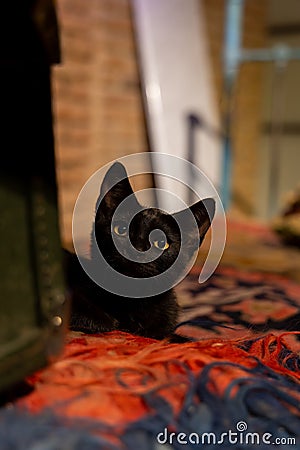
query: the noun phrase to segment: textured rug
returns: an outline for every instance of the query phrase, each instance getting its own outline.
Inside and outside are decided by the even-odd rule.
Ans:
[[[196,341],[183,344],[170,344],[118,332],[90,336],[77,333],[69,334],[63,355],[52,365],[28,378],[27,382],[31,390],[26,396],[0,410],[0,449],[32,450],[77,449],[180,449],[184,448],[267,449],[273,444],[277,448],[300,448],[300,333],[300,285],[278,272],[256,270],[256,266],[248,261],[247,268],[238,269],[242,264],[225,264],[203,285],[199,284],[197,267],[177,288],[183,310],[178,333],[191,336]],[[266,237],[262,232],[258,237],[265,241]]]
[[[229,266],[218,270],[206,284],[198,284],[198,274],[197,267],[178,287],[178,296],[181,301],[183,312],[179,329],[180,333],[187,334],[197,339],[210,337],[237,338],[249,338],[270,333],[282,333],[286,331],[300,331],[300,285],[281,275],[241,270]]]

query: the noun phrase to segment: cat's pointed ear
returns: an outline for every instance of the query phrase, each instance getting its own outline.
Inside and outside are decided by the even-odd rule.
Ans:
[[[108,209],[113,210],[127,197],[134,193],[129,181],[127,173],[125,167],[120,162],[115,162],[109,169],[106,174],[101,185],[100,195],[101,203],[103,207]],[[96,205],[99,206],[99,199]]]
[[[209,228],[213,219],[215,212],[215,200],[212,198],[208,198],[203,200],[199,201],[188,208],[175,214],[174,218],[178,218],[179,222],[186,226],[186,230],[189,230],[190,226],[190,216],[189,212],[191,212],[195,218],[198,228],[199,232],[200,244]]]
[[[205,235],[210,227],[215,214],[215,200],[212,198],[207,198],[196,203],[190,207],[190,208],[196,220],[199,230],[200,240],[202,241]]]

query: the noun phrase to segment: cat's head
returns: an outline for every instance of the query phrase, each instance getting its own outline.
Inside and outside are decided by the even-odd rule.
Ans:
[[[215,201],[211,198],[199,201],[190,207],[173,214],[168,214],[157,208],[146,208],[140,205],[133,191],[124,166],[117,162],[112,165],[106,174],[101,186],[100,195],[97,203],[93,234],[96,238],[96,243],[92,238],[92,258],[94,250],[93,246],[97,244],[102,254],[111,267],[119,272],[130,277],[141,278],[152,277],[163,272],[173,265],[181,251],[183,255],[182,263],[184,267],[198,249],[211,224],[215,211]],[[179,272],[176,276],[181,277]]]

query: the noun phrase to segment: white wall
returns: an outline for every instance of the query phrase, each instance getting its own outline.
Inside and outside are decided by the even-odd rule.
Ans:
[[[147,121],[152,151],[170,153],[187,159],[187,129],[186,114],[195,113],[201,117],[213,128],[219,129],[219,123],[213,85],[202,6],[200,0],[132,0],[141,66],[146,105]],[[208,136],[206,132],[199,130],[196,134],[196,145],[195,162],[218,187],[220,183],[221,142],[214,138]],[[177,193],[183,195],[184,187],[164,178],[158,180],[159,186]]]

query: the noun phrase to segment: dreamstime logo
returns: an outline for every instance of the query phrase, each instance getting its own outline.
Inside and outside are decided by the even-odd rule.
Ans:
[[[235,431],[230,429],[219,434],[219,435],[213,432],[204,432],[200,434],[195,432],[185,433],[181,432],[177,433],[173,432],[169,432],[165,427],[163,432],[157,434],[156,438],[158,443],[162,445],[167,444],[171,445],[176,444],[186,445],[190,444],[199,446],[214,445],[243,445],[243,448],[249,445],[253,448],[253,445],[279,445],[286,446],[296,445],[296,439],[293,437],[281,436],[283,437],[274,437],[270,432],[261,433],[248,431],[248,424],[244,421],[237,422]]]
[[[187,198],[192,199],[193,204],[206,198],[213,198],[215,202],[215,216],[211,225],[211,238],[209,251],[205,261],[200,271],[199,283],[206,281],[212,274],[218,265],[223,253],[226,237],[226,222],[224,210],[218,194],[212,183],[200,169],[184,159],[172,155],[153,152],[128,155],[117,160],[126,168],[127,173],[121,171],[110,178],[106,176],[112,166],[111,162],[97,171],[91,176],[82,189],[77,199],[73,215],[73,240],[75,251],[82,266],[91,279],[101,287],[110,292],[127,297],[140,298],[154,296],[169,290],[181,281],[187,274],[195,262],[197,254],[186,260],[186,247],[191,244],[191,236],[193,236],[195,249],[199,241],[199,228],[194,215],[188,207]],[[127,219],[130,212],[130,223],[138,213],[150,207],[157,207],[169,214],[176,220],[181,235],[179,252],[175,261],[168,269],[154,276],[144,278],[125,275],[111,267],[98,248],[89,259],[86,255],[93,228],[95,205],[99,205],[110,190],[129,176],[132,181],[136,175],[150,174],[159,184],[159,188],[144,189],[137,191],[123,199],[117,207],[112,218],[112,223],[118,218],[125,214]],[[126,257],[130,262],[135,261],[146,264],[158,258],[162,253],[151,248],[144,252],[137,250],[131,243],[130,252],[125,254],[119,242],[115,237],[112,229],[111,233],[115,245],[119,253]],[[147,208],[129,200],[136,195],[139,199],[144,197]],[[185,211],[185,215],[173,214],[175,210]],[[96,241],[95,232],[93,232],[92,240]],[[125,243],[130,244],[129,235]],[[104,190],[103,185],[104,178],[106,181]],[[170,187],[165,187],[169,183]]]

